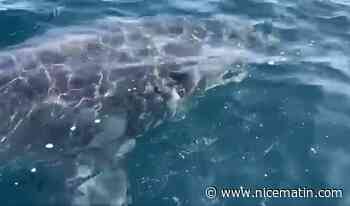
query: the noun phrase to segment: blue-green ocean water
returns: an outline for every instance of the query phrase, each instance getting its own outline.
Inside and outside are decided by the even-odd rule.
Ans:
[[[90,21],[108,16],[125,16],[140,17],[164,14],[171,15],[188,15],[200,18],[215,15],[231,15],[243,21],[248,20],[254,24],[255,29],[272,38],[261,45],[256,45],[253,39],[251,43],[269,61],[247,65],[248,77],[239,83],[232,83],[209,90],[190,99],[187,111],[175,121],[170,121],[145,134],[139,139],[136,147],[128,157],[127,171],[130,182],[131,205],[140,206],[148,205],[163,206],[235,205],[240,206],[343,206],[350,205],[350,138],[350,2],[346,0],[162,0],[33,0],[0,0],[0,49],[18,44],[34,36],[38,36],[51,28],[60,27]],[[23,163],[22,166],[2,168],[0,179],[0,205],[47,205],[52,194],[59,194],[61,171],[38,165],[38,172],[34,174],[28,172],[31,163]],[[344,190],[343,198],[313,199],[293,198],[260,198],[219,200],[213,201],[206,198],[204,192],[205,188],[212,185],[217,187],[286,188],[336,188]],[[14,180],[21,182],[20,188],[13,185]]]

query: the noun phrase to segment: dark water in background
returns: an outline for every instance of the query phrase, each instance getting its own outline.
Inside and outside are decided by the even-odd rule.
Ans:
[[[77,24],[106,16],[148,16],[162,14],[205,17],[217,14],[232,15],[253,22],[256,29],[268,37],[264,45],[254,45],[254,39],[251,44],[267,57],[267,61],[260,64],[247,65],[248,77],[239,83],[234,83],[212,89],[191,99],[188,104],[189,109],[177,120],[166,123],[144,135],[128,158],[128,171],[131,187],[132,205],[261,205],[321,206],[338,205],[343,206],[350,205],[350,182],[348,178],[350,167],[350,60],[348,56],[350,49],[350,3],[346,0],[289,0],[204,0],[200,1],[180,0],[129,0],[112,0],[108,1],[88,0],[50,0],[44,1],[0,0],[0,48],[15,45],[54,27]],[[50,193],[59,193],[60,171],[53,171],[44,166],[36,165],[38,172],[34,174],[27,171],[32,165],[24,162],[21,166],[2,168],[0,179],[0,205],[21,204],[39,205],[46,202]],[[204,188],[209,185],[240,187],[281,187],[344,188],[344,199],[248,199],[209,201],[204,197]],[[12,184],[14,179],[21,183],[21,187],[17,187]]]

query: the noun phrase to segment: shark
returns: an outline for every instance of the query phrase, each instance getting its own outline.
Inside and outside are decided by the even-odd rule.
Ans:
[[[242,65],[247,54],[244,43],[248,33],[239,22],[224,18],[202,18],[162,16],[158,17],[128,18],[111,17],[62,28],[54,28],[41,35],[32,38],[18,45],[0,50],[0,164],[4,165],[24,156],[34,161],[58,162],[64,169],[67,201],[72,205],[128,205],[130,198],[128,194],[129,185],[126,173],[123,169],[125,155],[135,147],[137,138],[147,131],[158,126],[174,116],[185,100],[197,93],[224,83],[242,80],[247,74]]]

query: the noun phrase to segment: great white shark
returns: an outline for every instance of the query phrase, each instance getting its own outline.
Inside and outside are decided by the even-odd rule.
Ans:
[[[54,29],[31,39],[19,45],[4,49],[0,53],[0,160],[2,165],[24,155],[35,161],[39,160],[63,162],[65,169],[67,196],[71,205],[128,205],[127,193],[128,187],[127,175],[122,168],[122,158],[136,145],[136,138],[148,130],[157,126],[174,115],[183,101],[198,91],[204,90],[225,82],[237,81],[243,78],[246,74],[241,64],[248,54],[244,44],[247,33],[237,21],[220,18],[195,19],[188,17],[163,17],[125,18],[109,18],[76,26]]]

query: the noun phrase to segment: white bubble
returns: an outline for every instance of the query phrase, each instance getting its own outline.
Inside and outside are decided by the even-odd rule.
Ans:
[[[176,206],[181,205],[180,199],[178,197],[174,196],[173,195],[172,199],[176,204]]]
[[[275,61],[271,60],[269,60],[268,63],[268,65],[275,65]]]
[[[180,159],[185,159],[185,157],[182,153],[178,153],[178,155],[182,158]]]
[[[96,119],[95,118],[94,123],[98,124],[101,123],[101,119]]]
[[[45,145],[45,148],[50,149],[54,148],[54,145],[51,143],[49,143]]]
[[[31,173],[35,173],[37,170],[35,167],[30,170]]]
[[[71,131],[75,131],[76,130],[76,126],[74,124],[70,129]]]
[[[315,46],[313,45],[317,42],[313,40],[312,40],[309,42],[309,46]]]
[[[6,138],[5,136],[1,138],[0,142],[3,143],[7,140],[7,136]]]
[[[280,61],[284,62],[288,60],[287,59],[286,57],[282,57],[281,56]]]
[[[313,147],[311,147],[310,150],[313,154],[317,154],[317,150]]]

